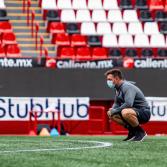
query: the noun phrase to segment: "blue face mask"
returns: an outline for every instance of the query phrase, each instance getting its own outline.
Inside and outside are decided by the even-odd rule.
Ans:
[[[112,80],[107,80],[107,84],[109,88],[114,88],[115,86],[115,85]]]

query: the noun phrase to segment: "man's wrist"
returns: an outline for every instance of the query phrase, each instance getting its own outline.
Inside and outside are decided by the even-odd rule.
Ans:
[[[111,112],[112,115],[117,114],[117,110],[116,109],[112,109]]]

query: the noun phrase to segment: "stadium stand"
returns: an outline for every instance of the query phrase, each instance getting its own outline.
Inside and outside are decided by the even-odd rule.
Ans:
[[[149,5],[150,10],[163,10],[164,9],[164,5],[163,0],[150,0]]]
[[[89,10],[85,9],[86,10],[80,9],[82,10],[77,10],[76,17],[76,22],[86,22],[91,21],[91,16]]]
[[[12,26],[10,22],[6,21],[5,22],[3,21],[1,22],[0,23],[0,32],[3,33],[8,32],[12,32],[13,30],[12,31]]]
[[[82,48],[78,48],[76,54],[76,59],[79,60],[90,60],[91,58],[91,53],[89,48],[85,47],[80,47]]]
[[[1,43],[0,46],[0,57],[5,57],[6,53],[5,55],[5,50],[3,46],[2,45]]]
[[[130,0],[121,0],[120,3],[120,8],[123,9],[132,9],[132,1]]]
[[[72,8],[76,10],[83,9],[87,9],[87,5],[86,0],[73,0],[72,4]]]
[[[16,37],[14,33],[13,32],[10,32],[6,33],[2,33],[2,43],[4,46],[10,44],[17,44],[16,39]]]
[[[57,3],[57,8],[60,9],[72,9],[72,5],[71,0],[59,0]]]
[[[0,57],[16,57],[21,56],[21,52],[19,47],[17,43],[15,34],[13,30],[13,27],[7,14],[7,10],[6,7],[5,2],[6,1],[2,0],[0,2],[0,42]]]
[[[87,43],[86,40],[85,36],[78,34],[73,34],[71,37],[71,46],[74,47],[78,47],[76,46],[80,47],[79,46],[83,47],[86,46]]]
[[[53,43],[54,43],[59,46],[70,46],[70,36],[67,34],[56,34],[54,40],[53,38]]]
[[[103,36],[103,44],[102,42],[103,46],[104,47],[117,47],[118,45],[118,43],[117,38],[115,34],[107,34]]]
[[[47,14],[47,21],[50,22],[56,21],[60,21],[59,13],[57,11],[53,10],[49,10]]]
[[[139,13],[139,17],[140,21],[145,22],[149,22],[153,21],[153,19],[151,15],[151,12],[148,10],[140,10]]]
[[[7,16],[7,11],[4,9],[0,9],[0,21],[8,21],[9,19]]]
[[[5,6],[4,0],[1,0],[0,3],[0,9],[6,9],[6,4]]]
[[[100,36],[88,36],[87,38],[88,44],[91,48],[92,47],[98,46],[98,47],[102,46],[102,44]]]
[[[167,34],[167,23],[163,22],[164,23],[160,23],[160,32],[163,34]]]
[[[6,53],[8,58],[9,57],[20,57],[21,56],[21,52],[19,47],[17,46],[19,45],[8,45],[7,48]]]
[[[65,47],[61,49],[60,54],[60,58],[65,59],[75,59],[75,49],[72,47]]]
[[[94,3],[93,4],[93,0],[68,0],[64,3],[60,0],[58,0],[55,6],[55,12],[60,14],[60,21],[53,21],[47,28],[51,34],[53,40],[57,36],[61,36],[60,34],[62,33],[63,38],[66,42],[61,43],[54,40],[51,41],[57,45],[74,47],[76,53],[79,47],[87,46],[88,47],[80,50],[87,52],[83,56],[87,55],[89,49],[94,51],[94,47],[98,46],[102,46],[101,50],[109,49],[113,51],[100,55],[106,55],[101,57],[103,59],[112,56],[111,53],[119,55],[121,51],[121,55],[129,55],[134,57],[143,55],[143,57],[153,55],[150,53],[154,52],[154,48],[158,48],[160,50],[167,46],[165,35],[167,31],[165,4],[161,1],[150,0],[149,3],[145,0],[137,0],[133,1],[129,0],[123,0],[119,1],[115,0],[105,0],[103,1],[99,0]],[[94,52],[90,52],[94,58],[99,56],[94,56]],[[137,51],[136,49],[142,49],[142,52]],[[78,40],[77,43],[74,39],[74,36]],[[127,51],[124,51],[119,48],[123,48]],[[52,1],[49,1],[51,6]],[[82,54],[79,53],[80,58]],[[159,55],[158,52],[155,54]],[[95,38],[90,38],[93,36]],[[74,35],[79,34],[81,35]]]
[[[147,0],[136,0],[135,8],[138,9],[142,10],[143,9],[148,9],[148,7]]]
[[[108,17],[108,22],[112,22],[110,23],[114,22],[112,23],[117,22],[122,22],[123,21],[122,14],[120,10],[110,10],[108,11],[108,15],[107,19]]]
[[[39,3],[33,0],[32,7],[37,8],[35,12],[40,12],[43,14],[36,14],[36,20],[42,19],[39,25],[40,33],[44,36],[49,32],[51,39],[51,43],[45,36],[44,38],[45,46],[51,47],[52,49],[49,48],[49,55],[56,57],[64,57],[56,54],[61,54],[62,47],[67,47],[67,51],[70,47],[74,47],[74,56],[82,60],[81,56],[86,57],[85,55],[92,55],[87,57],[100,59],[100,56],[94,56],[95,47],[101,48],[102,54],[101,59],[112,57],[111,53],[113,53],[113,58],[116,55],[138,57],[150,55],[164,55],[165,51],[163,51],[167,45],[166,37],[167,31],[167,25],[166,21],[167,17],[166,9],[167,3],[161,0],[103,0],[96,0],[96,4],[93,0],[49,0],[40,0]],[[6,12],[5,8],[6,6],[3,0],[0,3],[0,26],[2,45],[13,44],[17,45],[17,37],[14,33],[13,29]],[[24,46],[34,46],[34,42],[30,45],[22,44],[21,52],[26,53]],[[42,27],[43,21],[47,27]],[[86,54],[82,54],[85,49]],[[9,47],[5,47],[6,50]],[[104,55],[104,49],[106,52]]]
[[[70,34],[79,34],[80,32],[80,30],[78,24],[74,23],[69,23],[67,24],[66,25],[66,32]]]
[[[81,25],[81,34],[88,35],[96,35],[96,28],[94,23],[92,22],[82,22]],[[88,28],[89,26],[89,30]]]
[[[46,32],[46,30],[45,23],[43,20],[42,16],[45,11],[41,10],[41,7],[39,7],[39,1],[33,0],[26,1],[10,0],[5,0],[6,11],[7,15],[6,18],[4,11],[1,15],[1,10],[5,10],[0,8],[0,18],[5,19],[10,22],[11,26],[12,26],[12,30],[15,35],[17,43],[21,52],[22,56],[27,57],[33,58],[37,57],[41,55],[48,55],[56,57],[55,56],[56,52],[55,51],[55,46],[51,43],[49,33]],[[57,17],[56,19],[55,7],[52,1],[52,6],[48,6],[51,4],[46,1],[41,1],[41,5],[48,10],[49,10],[48,14],[49,15],[44,17],[47,17],[48,23],[46,23],[46,24],[50,24],[50,22],[54,21],[60,21],[59,12]],[[41,47],[43,51],[42,53],[41,51]],[[39,46],[36,46],[36,42],[37,44]],[[4,18],[1,17],[2,16],[4,16]],[[37,39],[36,41],[36,37],[37,35]],[[42,42],[42,44],[39,43]],[[33,29],[32,27],[33,24]]]

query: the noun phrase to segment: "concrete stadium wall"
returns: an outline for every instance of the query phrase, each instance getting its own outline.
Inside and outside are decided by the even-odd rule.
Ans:
[[[34,96],[38,97],[40,96],[47,97],[45,96],[52,97],[89,97],[93,100],[109,100],[113,99],[114,95],[113,91],[107,87],[105,78],[104,73],[106,70],[61,70],[50,69],[38,68],[31,68],[33,69],[26,68],[24,69],[11,68],[7,69],[0,69],[0,96],[14,96],[18,97],[23,96]],[[135,81],[137,86],[141,88],[146,96],[167,97],[167,92],[166,88],[167,84],[167,80],[166,73],[167,75],[167,70],[159,69],[139,69],[127,70],[123,69],[123,71],[127,80]]]

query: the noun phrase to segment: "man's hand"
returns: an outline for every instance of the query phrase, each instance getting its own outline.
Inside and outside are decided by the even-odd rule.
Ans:
[[[116,114],[118,114],[118,113],[114,108],[110,108],[107,112],[107,114],[109,118],[110,120],[112,116]]]
[[[110,120],[113,114],[112,111],[112,108],[110,108],[107,112],[107,114],[109,118]]]

